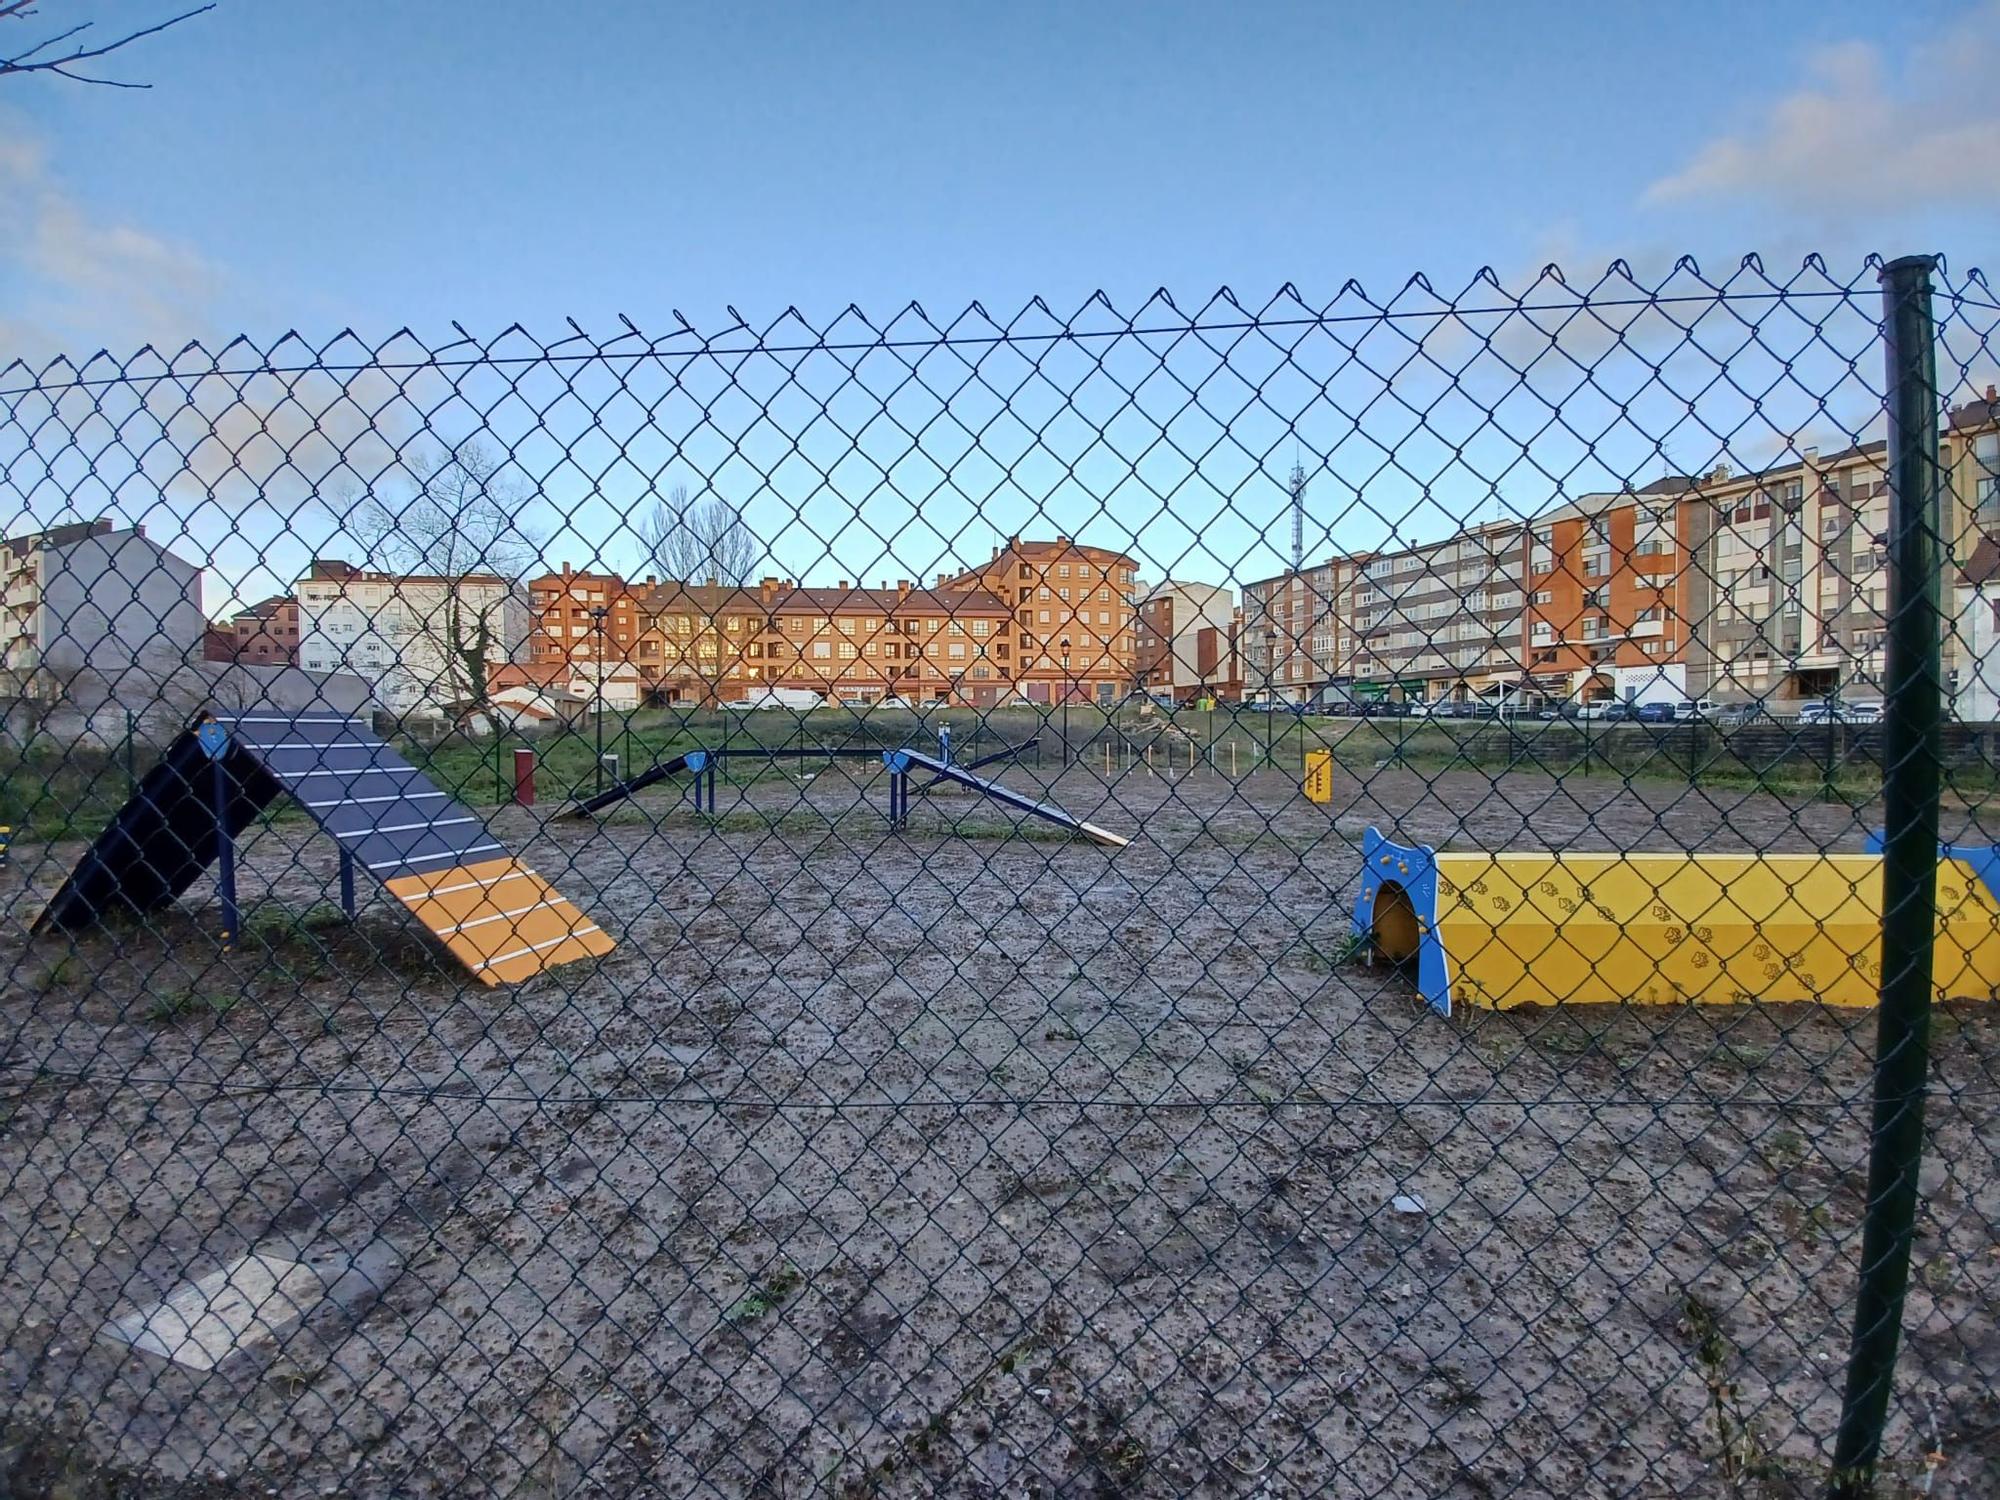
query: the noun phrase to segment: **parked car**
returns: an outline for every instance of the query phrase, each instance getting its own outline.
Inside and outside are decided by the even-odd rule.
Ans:
[[[1675,722],[1677,715],[1676,706],[1673,702],[1660,701],[1637,705],[1634,716],[1639,722],[1669,724]]]
[[[1725,711],[1725,705],[1716,700],[1703,699],[1699,700],[1683,700],[1674,705],[1674,717],[1679,720],[1689,721],[1714,719]]]
[[[1584,703],[1577,709],[1576,718],[1584,721],[1627,720],[1635,717],[1636,711],[1631,704],[1615,699],[1601,699]]]
[[[1871,724],[1881,722],[1882,706],[1879,702],[1846,702],[1836,699],[1827,699],[1803,705],[1798,716],[1800,725],[1829,724]]]
[[[820,694],[809,690],[778,688],[769,688],[743,699],[725,704],[726,708],[735,711],[775,710],[780,709],[807,712],[827,706],[828,700]]]

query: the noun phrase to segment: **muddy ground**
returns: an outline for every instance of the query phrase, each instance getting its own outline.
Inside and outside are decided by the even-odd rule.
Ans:
[[[292,821],[245,840],[248,941],[223,956],[207,881],[170,914],[30,943],[25,927],[80,849],[19,847],[0,887],[0,1379],[12,1417],[0,1455],[27,1492],[351,1495],[1634,1496],[1816,1493],[1838,1408],[1861,1209],[1873,1014],[1803,1006],[1704,1010],[1597,1007],[1431,1016],[1396,975],[1351,960],[1345,934],[1363,828],[1464,848],[1857,849],[1880,810],[1668,785],[1383,769],[1316,808],[1286,778],[1070,774],[1051,795],[1136,841],[1120,852],[1071,841],[958,793],[925,798],[908,833],[888,833],[881,782],[840,771],[725,789],[714,826],[662,793],[593,827],[510,809],[495,829],[622,940],[614,954],[505,991],[474,988],[379,890],[352,927],[328,920],[333,851]],[[1941,1009],[1925,1198],[1889,1454],[1902,1490],[1965,1498],[2000,1492],[1999,1028],[1986,1006]],[[317,1266],[333,1293],[278,1332],[202,1371],[115,1342],[104,1325],[255,1248]]]

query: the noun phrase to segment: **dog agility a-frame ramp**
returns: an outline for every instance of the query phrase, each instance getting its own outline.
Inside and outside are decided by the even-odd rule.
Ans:
[[[174,741],[37,918],[33,930],[77,930],[115,908],[146,913],[170,905],[210,864],[219,867],[225,943],[238,937],[233,840],[282,793],[290,794],[340,848],[343,908],[354,915],[353,874],[357,867],[380,881],[484,984],[514,983],[557,965],[611,951],[613,939],[496,840],[477,815],[441,790],[357,720],[330,714],[205,713]]]

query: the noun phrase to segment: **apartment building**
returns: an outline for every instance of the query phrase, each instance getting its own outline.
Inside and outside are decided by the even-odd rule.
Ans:
[[[1528,691],[1524,661],[1526,525],[1516,519],[1476,525],[1445,541],[1368,554],[1355,560],[1345,590],[1338,637],[1343,643],[1351,629],[1354,649],[1343,653],[1355,697],[1434,701],[1510,700]]]
[[[1988,384],[1979,396],[1950,408],[1940,439],[1940,455],[1952,517],[1949,528],[1956,560],[1967,564],[1983,540],[2000,537],[2000,389]]]
[[[1340,630],[1342,597],[1357,566],[1351,558],[1334,558],[1314,567],[1245,583],[1238,637],[1241,653],[1242,696],[1245,701],[1307,702],[1316,699],[1330,686],[1350,681],[1353,632]]]
[[[1026,541],[1014,536],[984,564],[939,580],[939,589],[949,592],[978,591],[1005,601],[1014,611],[1012,672],[1006,683],[1012,695],[1037,704],[1084,701],[1110,706],[1132,690],[1137,680],[1135,606],[1137,563],[1130,556],[1058,536],[1052,541]]]
[[[1690,633],[1687,676],[1691,694],[1726,700],[1758,699],[1777,713],[1835,694],[1856,699],[1880,693],[1887,597],[1886,536],[1889,519],[1885,444],[1873,441],[1824,456],[1809,447],[1793,462],[1739,475],[1722,466],[1688,485],[1682,503],[1692,550],[1687,572]]]
[[[228,628],[229,652],[226,659],[268,665],[296,665],[299,639],[299,614],[297,600],[290,596],[270,596],[232,615]]]
[[[337,559],[315,559],[295,587],[299,624],[296,662],[308,671],[353,673],[369,683],[376,702],[398,713],[448,714],[487,692],[485,677],[495,666],[520,660],[526,648],[529,622],[526,596],[517,581],[492,574],[472,573],[454,577],[369,571]]]
[[[136,673],[150,682],[201,656],[207,621],[201,604],[201,571],[147,538],[143,525],[121,530],[106,518],[57,527],[0,541],[0,664],[8,693],[25,696],[58,696],[86,674],[101,685],[137,691]]]
[[[1575,701],[1680,702],[1690,695],[1689,651],[1700,609],[1695,597],[1696,558],[1706,530],[1698,509],[1684,502],[1692,481],[1670,475],[1631,492],[1589,494],[1537,516],[1527,530],[1526,690],[1539,697]]]
[[[829,589],[791,586],[780,580],[763,580],[772,620],[760,643],[764,654],[746,662],[752,681],[768,686],[812,690],[849,703],[875,702],[887,697],[989,707],[1010,697],[1016,664],[1012,605],[986,589],[942,586],[938,588],[924,589],[903,581],[869,590],[840,583]]]
[[[1135,672],[1140,689],[1181,704],[1216,695],[1218,670],[1231,643],[1237,611],[1229,588],[1201,583],[1166,581],[1149,589],[1138,602],[1135,619]]]
[[[1201,684],[1197,700],[1216,700],[1232,703],[1241,701],[1244,693],[1243,615],[1241,609],[1233,609],[1227,627],[1202,625],[1196,632],[1196,662]]]
[[[605,645],[635,666],[643,689],[653,701],[702,706],[743,699],[753,679],[748,669],[753,646],[761,658],[762,638],[769,621],[760,590],[647,578],[641,584],[625,585],[622,598],[630,601],[636,634],[630,647],[622,649],[616,602],[606,617]]]
[[[663,703],[708,706],[742,700],[766,688],[800,689],[857,705],[893,698],[990,706],[1012,694],[1013,607],[984,590],[918,586],[905,579],[870,589],[840,579],[832,587],[810,587],[772,576],[746,589],[649,578],[642,583],[567,572],[534,581],[538,663],[595,661],[600,648],[612,662],[631,664],[650,699]]]
[[[531,579],[527,586],[530,619],[528,660],[545,665],[572,660],[634,659],[642,630],[637,599],[627,582],[618,575],[580,571],[565,562],[559,571]]]

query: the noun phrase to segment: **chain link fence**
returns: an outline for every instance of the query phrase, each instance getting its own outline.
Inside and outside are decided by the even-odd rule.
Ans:
[[[0,1489],[28,1495],[1985,1496],[2000,1490],[2000,1128],[2000,860],[1988,824],[2000,727],[2000,309],[1984,279],[1926,260],[1775,272],[1754,261],[1398,291],[1022,308],[589,333],[229,343],[0,371],[4,988],[0,988]]]

